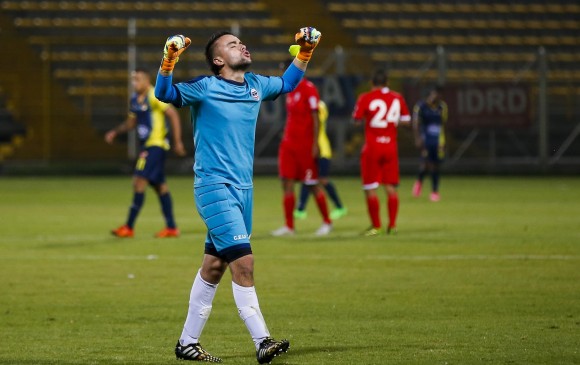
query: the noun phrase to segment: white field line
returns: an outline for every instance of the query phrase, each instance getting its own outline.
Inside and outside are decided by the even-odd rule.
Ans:
[[[77,242],[81,243],[88,242],[98,242],[115,241],[116,238],[106,232],[101,235],[90,234],[82,235],[68,235],[62,236],[40,235],[32,237],[0,237],[0,243],[50,243],[73,242]],[[153,232],[149,233],[144,233],[139,236],[138,235],[132,240],[139,240],[140,238],[149,240],[154,238],[153,236]],[[206,232],[201,232],[187,233],[182,236],[193,237],[205,237]]]
[[[524,254],[512,255],[488,255],[484,254],[472,255],[467,255],[457,254],[455,255],[367,255],[363,256],[341,255],[340,256],[332,255],[325,256],[319,255],[287,255],[262,257],[269,259],[303,260],[331,260],[342,259],[354,261],[354,260],[375,261],[490,261],[494,260],[498,261],[502,260],[507,261],[542,260],[564,261],[573,260],[580,260],[580,256],[574,255],[528,255]]]

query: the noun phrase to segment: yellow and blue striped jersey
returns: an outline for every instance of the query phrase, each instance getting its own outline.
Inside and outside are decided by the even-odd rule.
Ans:
[[[332,159],[332,150],[330,142],[326,130],[329,111],[326,105],[321,99],[318,105],[319,131],[318,135],[319,155],[321,158]]]
[[[426,144],[437,144],[440,146],[445,146],[445,133],[444,129],[448,116],[448,109],[446,104],[444,101],[440,100],[437,105],[429,105],[426,101],[421,101],[416,104],[414,108],[414,119],[419,122],[419,130]]]
[[[151,87],[144,98],[140,101],[138,93],[133,94],[130,103],[130,117],[135,117],[137,121],[137,134],[141,145],[145,148],[155,146],[168,150],[170,147],[168,137],[167,139],[168,129],[165,119],[165,111],[169,108],[169,104],[164,103],[158,100],[154,94],[154,88]]]

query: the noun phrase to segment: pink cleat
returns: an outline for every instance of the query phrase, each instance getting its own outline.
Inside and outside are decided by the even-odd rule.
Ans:
[[[440,201],[440,196],[438,192],[432,192],[430,195],[430,199],[432,202],[436,202]]]
[[[414,184],[412,189],[412,193],[413,197],[419,197],[421,194],[422,184],[420,181],[416,181]]]

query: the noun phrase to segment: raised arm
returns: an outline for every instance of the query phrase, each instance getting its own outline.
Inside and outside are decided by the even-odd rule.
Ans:
[[[163,102],[168,103],[175,104],[179,98],[179,94],[176,89],[172,82],[172,72],[168,75],[163,75],[161,69],[158,73],[155,86],[154,92],[156,98]]]
[[[155,88],[155,97],[160,100],[167,103],[173,103],[177,102],[179,98],[179,94],[172,84],[172,75],[175,65],[179,59],[179,55],[184,52],[191,43],[190,39],[181,35],[176,35],[168,38],[164,48],[164,54],[157,77]]]
[[[296,45],[292,45],[289,49],[290,54],[295,57],[295,58],[283,75],[284,85],[282,93],[292,92],[299,83],[303,76],[313,52],[320,40],[321,36],[321,32],[312,27],[305,27],[300,29],[300,32],[296,33],[295,36]]]

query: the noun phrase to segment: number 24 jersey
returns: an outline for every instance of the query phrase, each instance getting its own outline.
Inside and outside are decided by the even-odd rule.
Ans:
[[[353,113],[353,119],[358,120],[365,119],[365,144],[382,144],[396,146],[397,138],[397,126],[399,122],[409,122],[411,118],[408,108],[403,97],[398,93],[393,91],[386,87],[374,89],[366,93],[361,94],[356,103]]]

